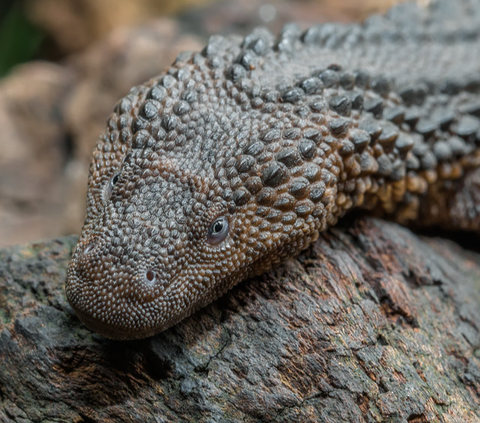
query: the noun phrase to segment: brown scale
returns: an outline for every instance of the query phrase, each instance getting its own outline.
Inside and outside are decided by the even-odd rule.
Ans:
[[[84,324],[110,338],[127,339],[150,336],[165,329],[217,298],[239,281],[260,274],[309,246],[318,236],[351,209],[362,208],[405,224],[434,225],[480,231],[480,106],[480,64],[470,50],[480,48],[480,12],[437,15],[439,10],[409,5],[402,25],[397,22],[382,26],[398,33],[379,43],[368,22],[361,38],[336,37],[333,30],[326,39],[320,28],[311,28],[303,34],[290,26],[277,39],[261,28],[244,39],[213,37],[202,53],[183,54],[168,72],[134,89],[116,105],[94,152],[90,168],[86,221],[69,268],[66,287],[67,297]],[[426,46],[408,40],[419,14],[431,14],[432,27],[425,27],[426,37],[433,37]],[[437,63],[454,51],[461,64]],[[435,31],[450,31],[458,20],[458,32],[435,38]],[[390,64],[403,49],[410,59]],[[462,39],[462,27],[469,35]]]

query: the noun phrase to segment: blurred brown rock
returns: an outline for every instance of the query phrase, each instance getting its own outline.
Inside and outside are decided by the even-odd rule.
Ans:
[[[236,31],[256,25],[268,25],[277,32],[285,22],[297,21],[305,25],[332,20],[347,21],[361,20],[373,13],[381,13],[402,0],[322,0],[306,1],[282,0],[271,1],[259,0],[244,0],[240,2],[235,0],[101,0],[24,0],[25,10],[32,21],[47,33],[52,43],[61,55],[77,52],[84,49],[96,41],[102,39],[114,29],[123,26],[136,25],[154,17],[183,13],[187,16],[185,23],[207,33]]]
[[[69,146],[67,141],[63,117],[64,103],[74,77],[70,69],[45,62],[37,62],[24,65],[16,69],[11,76],[0,81],[0,222],[0,245],[22,242],[33,239],[43,237],[58,230],[58,216],[62,209],[62,195],[64,188],[64,171],[67,163]]]
[[[80,51],[94,42],[103,38],[116,28],[135,25],[153,17],[176,13],[186,8],[211,2],[211,0],[102,0],[25,0],[25,9],[31,20],[48,34],[60,52],[67,53]]]

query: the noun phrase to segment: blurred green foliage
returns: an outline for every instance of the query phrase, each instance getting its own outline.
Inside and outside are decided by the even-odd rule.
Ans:
[[[41,44],[44,37],[41,31],[31,24],[28,20],[19,1],[12,1],[0,0],[0,77],[6,75],[11,68],[17,64],[30,60],[38,53]]]

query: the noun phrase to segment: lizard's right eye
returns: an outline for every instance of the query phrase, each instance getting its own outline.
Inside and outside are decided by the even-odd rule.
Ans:
[[[107,185],[105,189],[104,195],[104,199],[105,201],[109,199],[112,193],[114,185],[118,182],[120,176],[120,172],[118,172],[114,174]]]

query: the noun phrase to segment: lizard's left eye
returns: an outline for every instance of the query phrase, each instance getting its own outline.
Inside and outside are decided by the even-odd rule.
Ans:
[[[105,201],[109,199],[112,193],[114,185],[118,182],[120,176],[120,172],[116,172],[110,180],[105,189],[104,194],[104,199]]]
[[[229,224],[227,219],[224,215],[214,221],[210,227],[208,231],[207,238],[207,242],[213,245],[217,245],[225,239],[228,234],[229,228]]]
[[[121,173],[116,173],[112,178],[110,183],[113,187],[118,181],[120,174]]]

